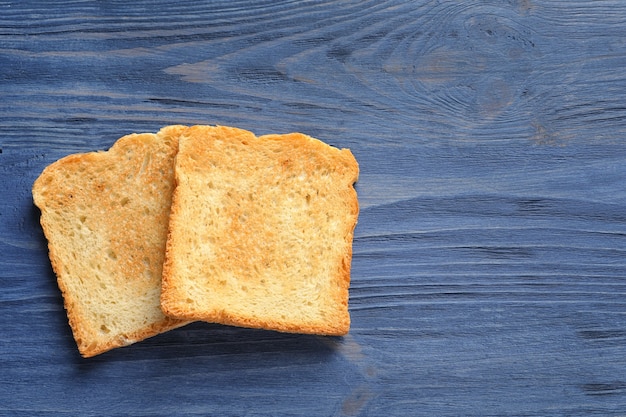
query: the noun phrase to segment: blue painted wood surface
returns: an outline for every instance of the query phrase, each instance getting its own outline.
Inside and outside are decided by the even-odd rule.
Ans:
[[[145,416],[152,415],[281,416],[626,416],[626,3],[619,1],[472,0],[468,1],[176,1],[51,1],[0,1],[0,416]],[[301,131],[340,147],[350,147],[362,166],[358,190],[362,210],[355,235],[350,302],[352,329],[346,338],[329,338],[284,334],[197,323],[88,360],[80,359],[72,339],[29,188],[46,165],[67,154],[108,148],[118,137],[131,132],[151,132],[172,123],[233,125],[261,134]]]

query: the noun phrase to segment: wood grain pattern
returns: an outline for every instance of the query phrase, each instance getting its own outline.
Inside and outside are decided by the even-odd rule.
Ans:
[[[548,416],[626,416],[626,92],[626,3],[614,0],[360,1],[68,1],[0,1],[0,244],[0,415],[33,416],[115,415],[326,416]],[[355,236],[350,308],[353,328],[346,338],[327,338],[273,333],[197,323],[87,361],[77,356],[30,193],[32,183],[46,165],[69,153],[108,148],[118,137],[131,132],[153,131],[172,123],[233,125],[261,134],[300,131],[353,151],[362,169],[357,189],[362,208]]]

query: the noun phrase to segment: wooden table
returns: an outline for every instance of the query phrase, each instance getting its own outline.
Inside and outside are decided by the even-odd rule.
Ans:
[[[0,415],[19,416],[205,416],[626,416],[626,3],[621,1],[548,1],[544,0],[303,2],[87,1],[52,2],[0,0]],[[130,132],[152,132],[173,123],[234,125],[260,134],[299,131],[353,151],[362,169],[357,189],[362,209],[355,235],[350,302],[352,329],[346,338],[330,338],[284,334],[197,323],[88,360],[79,357],[67,323],[30,187],[45,166],[70,153],[106,149],[118,138]]]

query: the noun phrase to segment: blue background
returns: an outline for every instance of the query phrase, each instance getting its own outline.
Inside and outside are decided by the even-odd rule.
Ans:
[[[626,3],[615,1],[257,1],[79,1],[0,1],[0,416],[150,416],[154,415],[279,416],[625,416],[626,406]],[[293,335],[198,323],[86,360],[77,355],[31,196],[31,185],[46,165],[70,153],[107,149],[117,138],[132,132],[153,132],[168,124],[229,124],[261,134],[299,131],[353,151],[362,169],[357,189],[362,210],[355,234],[350,299],[352,330],[343,339]]]

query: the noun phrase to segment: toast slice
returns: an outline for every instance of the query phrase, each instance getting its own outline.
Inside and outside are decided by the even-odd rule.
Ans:
[[[318,140],[298,133],[256,137],[252,132],[230,127],[195,126],[188,129],[180,138],[175,170],[177,184],[173,198],[162,283],[161,304],[166,315],[185,320],[199,320],[230,325],[287,332],[327,335],[342,335],[348,332],[350,324],[348,305],[353,234],[359,210],[354,184],[358,177],[358,164],[350,151],[337,149]]]
[[[174,188],[174,160],[178,146],[178,136],[187,128],[182,126],[170,126],[155,134],[133,134],[120,138],[109,151],[70,155],[61,159],[47,167],[33,185],[33,201],[41,210],[40,222],[48,242],[49,256],[62,294],[70,325],[80,354],[85,357],[91,357],[114,348],[127,345],[187,323],[164,316],[160,307],[161,278],[172,192]]]

